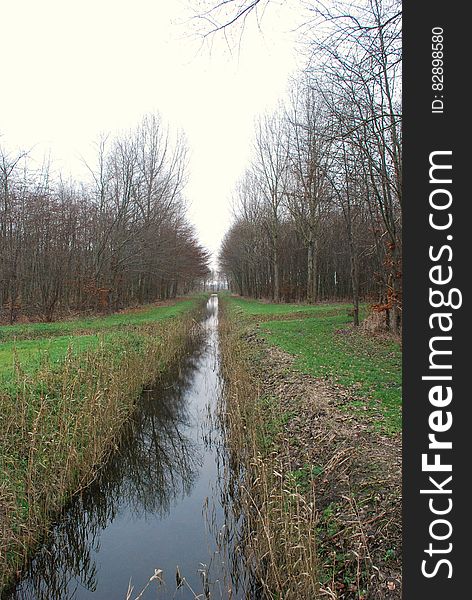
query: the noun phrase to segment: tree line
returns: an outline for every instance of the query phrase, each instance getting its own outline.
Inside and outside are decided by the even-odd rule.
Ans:
[[[110,310],[177,296],[188,292],[209,273],[209,254],[198,242],[195,231],[187,218],[187,209],[183,193],[187,172],[187,148],[183,135],[173,135],[157,114],[146,116],[134,130],[115,136],[102,136],[97,144],[96,162],[87,166],[90,177],[88,182],[64,181],[60,174],[55,174],[49,162],[35,169],[26,153],[12,153],[0,147],[0,307],[4,319],[13,322],[22,314],[34,315],[51,321],[59,311]]]
[[[353,298],[354,321],[357,325],[360,299],[369,299],[376,310],[383,313],[388,327],[397,332],[401,324],[402,290],[401,212],[402,202],[401,109],[401,8],[396,0],[367,0],[358,6],[337,3],[328,8],[320,3],[312,4],[304,35],[308,52],[307,66],[294,83],[288,100],[273,113],[262,117],[257,121],[252,161],[237,187],[233,223],[222,244],[219,260],[232,288],[242,295],[271,298],[275,301],[309,301]]]

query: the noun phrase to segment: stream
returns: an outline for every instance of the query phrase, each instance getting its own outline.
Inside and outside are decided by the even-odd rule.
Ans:
[[[177,369],[154,388],[145,390],[116,450],[91,486],[76,497],[54,526],[41,548],[37,551],[23,577],[7,600],[61,600],[161,598],[230,598],[235,600],[248,597],[241,583],[229,573],[235,562],[228,544],[221,544],[222,531],[228,531],[228,496],[222,493],[225,459],[224,441],[216,413],[222,392],[218,343],[218,297],[212,294],[207,303],[198,338]],[[148,582],[157,571],[156,579]]]

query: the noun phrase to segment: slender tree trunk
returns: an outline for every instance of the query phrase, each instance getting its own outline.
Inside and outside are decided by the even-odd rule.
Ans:
[[[280,290],[279,269],[278,252],[275,248],[273,259],[273,275],[274,279],[273,282],[273,296],[274,302],[280,302]]]
[[[308,243],[307,256],[307,301],[311,304],[316,302],[318,294],[317,293],[317,277],[316,246],[316,242],[311,238]]]
[[[359,275],[358,258],[356,253],[352,230],[352,225],[350,209],[348,209],[348,236],[350,260],[350,264],[353,304],[353,323],[355,327],[359,326]]]
[[[353,323],[355,327],[359,326],[359,289],[358,280],[359,282],[358,273],[358,260],[352,249],[351,254],[350,260],[351,264],[351,278],[352,284],[353,306]]]
[[[392,250],[391,263],[391,314],[390,327],[393,333],[399,333],[401,324],[400,312],[401,300],[401,281],[397,276],[399,258],[398,246],[396,244]]]

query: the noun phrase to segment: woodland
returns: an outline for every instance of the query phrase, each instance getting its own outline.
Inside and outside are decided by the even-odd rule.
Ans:
[[[222,244],[220,261],[233,289],[240,295],[271,299],[276,302],[314,302],[352,298],[355,325],[359,325],[359,300],[368,300],[390,330],[400,332],[402,306],[402,151],[401,112],[401,11],[398,4],[372,0],[349,13],[344,5],[313,9],[313,20],[307,22],[304,34],[308,42],[306,67],[291,87],[290,98],[273,113],[262,116],[256,124],[253,157],[235,192],[234,221]],[[241,11],[239,18],[244,19],[248,14]]]
[[[187,292],[208,275],[209,254],[199,243],[195,232],[187,217],[187,205],[182,192],[187,176],[188,164],[185,137],[170,131],[158,114],[146,115],[134,130],[114,137],[102,136],[96,145],[96,162],[87,166],[90,183],[64,179],[47,160],[41,166],[30,160],[27,152],[12,153],[0,146],[0,309],[4,322],[14,323],[21,315],[51,321],[67,312],[111,311],[160,299],[165,300]]]

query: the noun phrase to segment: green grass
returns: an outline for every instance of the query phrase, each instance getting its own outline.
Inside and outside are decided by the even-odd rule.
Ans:
[[[299,304],[267,303],[257,300],[226,296],[233,306],[238,308],[245,314],[249,316],[268,316],[288,315],[296,313],[312,313],[318,315],[322,315],[328,313],[341,313],[345,314],[352,309],[352,305],[344,303],[328,304],[320,304],[316,305],[310,304]]]
[[[287,485],[294,491],[301,492],[306,494],[310,489],[313,484],[313,480],[323,474],[323,468],[319,465],[314,465],[304,464],[306,465],[288,472],[287,477]]]
[[[32,340],[26,340],[15,342],[8,342],[0,345],[0,387],[3,389],[13,374],[15,362],[20,363],[23,371],[28,374],[39,369],[46,359],[51,364],[62,362],[69,348],[73,348],[75,353],[81,352],[87,348],[95,346],[100,338],[96,335],[85,335],[83,336],[63,336],[52,338],[47,338]]]
[[[264,416],[262,421],[264,425],[258,432],[258,441],[259,445],[263,451],[268,453],[274,450],[277,446],[277,438],[282,431],[284,424],[288,423],[295,415],[291,412],[278,412],[276,400],[272,395],[265,395],[260,398],[258,407],[262,412]]]
[[[135,312],[114,314],[103,317],[85,318],[60,322],[5,326],[0,326],[0,389],[10,389],[16,362],[26,375],[30,375],[47,363],[53,366],[61,363],[70,349],[75,355],[98,345],[100,339],[111,345],[116,344],[117,352],[121,345],[121,336],[125,335],[128,339],[135,330],[182,314],[196,305],[196,299],[192,298],[167,306],[150,306]]]
[[[150,306],[134,312],[113,314],[103,317],[93,317],[47,323],[37,323],[0,326],[0,343],[11,340],[30,339],[41,337],[65,336],[71,334],[78,334],[91,333],[134,325],[139,326],[182,314],[194,305],[196,299],[187,299],[168,306]]]
[[[311,314],[299,319],[283,320],[269,320],[261,318],[258,327],[259,334],[270,344],[279,347],[295,357],[294,368],[302,372],[321,378],[328,378],[349,389],[350,397],[343,408],[354,410],[378,417],[377,426],[388,433],[400,431],[402,418],[401,405],[401,352],[399,343],[389,339],[354,330],[350,326],[352,319],[348,314],[349,305],[337,304],[324,304],[307,307],[303,306],[303,313],[309,308]],[[295,310],[298,305],[279,305],[231,298],[230,302],[241,314],[250,316],[283,315]]]

